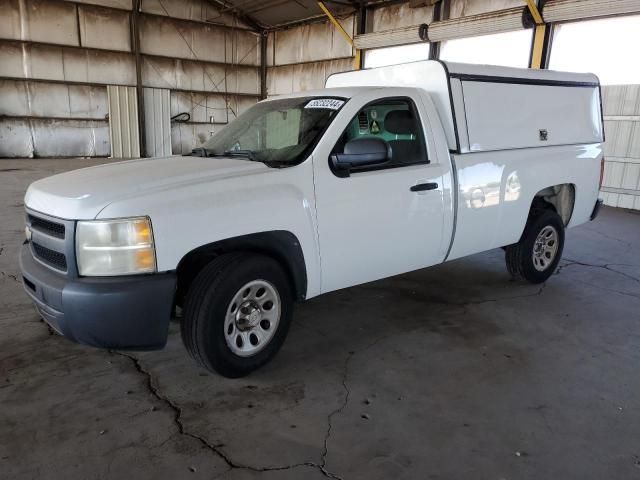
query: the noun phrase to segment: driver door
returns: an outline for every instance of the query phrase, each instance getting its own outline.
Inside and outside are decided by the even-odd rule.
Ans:
[[[353,99],[345,105],[341,114],[342,122],[335,121],[313,158],[316,195],[316,204],[322,272],[322,293],[422,268],[442,261],[444,257],[443,223],[444,219],[443,186],[443,167],[428,153],[436,151],[429,144],[432,139],[431,132],[425,129],[425,109],[416,93],[404,91],[402,96],[376,98],[372,93],[357,102]],[[333,167],[330,155],[343,152],[348,141],[375,136],[391,145],[391,157],[386,164],[351,169],[347,176]]]

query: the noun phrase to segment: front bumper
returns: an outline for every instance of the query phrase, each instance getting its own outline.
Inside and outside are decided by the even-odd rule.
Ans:
[[[25,289],[43,318],[58,333],[76,342],[102,348],[141,350],[162,349],[166,343],[176,284],[176,273],[115,277],[96,277],[70,278],[56,273],[33,258],[28,245],[24,244],[21,250],[19,261]]]

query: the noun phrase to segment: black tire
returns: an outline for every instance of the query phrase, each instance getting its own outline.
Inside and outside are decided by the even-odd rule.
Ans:
[[[531,283],[537,284],[545,281],[555,272],[562,255],[565,237],[564,225],[559,215],[554,210],[547,209],[531,212],[520,241],[515,244],[507,246],[505,250],[505,258],[508,271],[514,278],[522,278]],[[536,240],[545,227],[553,227],[557,233],[557,250],[551,262],[541,271],[536,268],[533,257]]]
[[[219,256],[207,265],[195,278],[186,296],[184,312],[181,327],[181,333],[184,345],[192,357],[205,368],[229,378],[236,378],[244,376],[260,367],[272,359],[280,349],[287,335],[293,313],[293,297],[289,278],[278,262],[268,256],[250,253],[233,253]],[[280,318],[273,336],[260,351],[250,356],[239,356],[231,350],[225,338],[225,318],[231,301],[244,285],[258,279],[267,281],[275,287],[280,298]]]

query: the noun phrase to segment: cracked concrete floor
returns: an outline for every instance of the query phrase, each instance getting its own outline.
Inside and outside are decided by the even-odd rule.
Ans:
[[[34,312],[18,281],[16,254],[23,235],[22,195],[29,182],[52,173],[98,162],[94,160],[3,160],[0,164],[0,224],[0,478],[103,479],[118,478],[341,479],[542,479],[640,478],[640,350],[640,215],[606,208],[596,222],[568,231],[565,256],[558,273],[543,287],[509,281],[500,249],[421,271],[326,295],[298,306],[295,321],[283,350],[271,365],[245,379],[227,380],[195,367],[181,345],[177,323],[173,322],[168,347],[161,352],[129,353],[106,352],[76,345],[50,333]]]

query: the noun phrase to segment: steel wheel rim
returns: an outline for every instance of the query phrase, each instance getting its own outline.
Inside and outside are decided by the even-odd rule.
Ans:
[[[253,356],[265,348],[273,338],[279,324],[281,313],[281,301],[277,290],[274,285],[267,281],[262,279],[249,282],[240,288],[233,297],[228,306],[224,324],[224,336],[228,347],[235,354],[242,357]]]
[[[546,270],[554,261],[558,251],[559,237],[557,230],[552,225],[546,225],[540,232],[534,242],[532,258],[535,269],[541,272]]]

